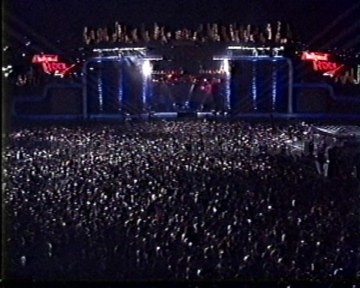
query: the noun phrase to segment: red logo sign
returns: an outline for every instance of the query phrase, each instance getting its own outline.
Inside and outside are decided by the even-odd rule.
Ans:
[[[316,71],[326,72],[337,69],[340,66],[337,63],[324,61],[325,62],[317,61],[313,61],[313,69]]]
[[[59,59],[58,55],[46,55],[40,54],[42,55],[34,55],[32,59],[32,63],[41,63],[54,62],[58,62],[59,60]]]
[[[42,68],[45,73],[63,77],[64,76],[68,75],[71,71],[76,65],[74,64],[69,66],[65,63],[63,62],[59,62],[59,56],[57,55],[34,55],[32,59],[32,63],[37,63],[41,64]]]
[[[327,53],[315,52],[303,52],[301,58],[301,60],[320,61],[328,61],[330,56],[331,55]]]
[[[303,52],[301,58],[301,60],[305,61],[309,61],[312,62],[312,66],[313,70],[318,72],[322,72],[324,76],[337,77],[338,77],[344,72],[345,68],[344,64],[341,64],[329,61],[331,54],[318,52]]]

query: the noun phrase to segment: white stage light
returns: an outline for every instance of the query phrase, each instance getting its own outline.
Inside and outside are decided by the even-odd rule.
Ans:
[[[229,61],[228,59],[224,59],[223,62],[223,67],[224,71],[228,76],[230,73],[230,66]]]
[[[142,70],[145,77],[147,77],[151,76],[152,72],[152,67],[149,60],[145,60],[143,63]]]

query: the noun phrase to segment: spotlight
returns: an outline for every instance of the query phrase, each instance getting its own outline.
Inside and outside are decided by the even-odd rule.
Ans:
[[[230,74],[230,66],[229,61],[228,59],[224,59],[223,62],[223,67],[224,71],[227,75]]]
[[[143,63],[142,67],[142,71],[145,77],[147,77],[151,76],[152,72],[152,67],[149,60],[145,60]]]

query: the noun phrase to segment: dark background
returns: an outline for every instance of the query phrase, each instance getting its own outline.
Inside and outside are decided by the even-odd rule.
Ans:
[[[298,39],[315,47],[324,48],[336,47],[343,48],[358,48],[360,44],[360,1],[355,0],[206,0],[77,0],[8,0],[3,5],[3,41],[21,41],[26,34],[31,40],[35,38],[48,44],[54,44],[57,40],[72,45],[81,44],[83,27],[87,26],[95,28],[109,26],[113,27],[115,21],[137,27],[143,22],[149,30],[154,22],[164,25],[173,30],[184,28],[195,28],[201,23],[211,23],[228,24],[235,22],[242,24],[264,24],[281,20],[291,24],[294,32]]]

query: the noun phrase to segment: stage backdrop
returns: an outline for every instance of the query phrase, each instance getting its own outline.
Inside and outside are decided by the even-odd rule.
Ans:
[[[252,57],[247,59],[232,60],[230,65],[231,67],[231,74],[230,89],[231,91],[230,102],[231,111],[244,113],[251,112],[286,112],[287,106],[287,101],[289,86],[289,64],[282,58]]]
[[[107,58],[91,60],[86,67],[86,93],[88,101],[88,114],[121,114],[123,113],[136,114],[141,113],[143,109],[144,77],[142,71],[143,59],[135,57],[127,57],[116,59],[109,59]]]

